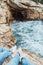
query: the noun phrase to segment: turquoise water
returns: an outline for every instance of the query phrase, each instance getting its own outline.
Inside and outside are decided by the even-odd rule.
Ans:
[[[36,53],[43,57],[43,22],[41,21],[25,21],[23,22],[19,21],[21,22],[14,21],[13,24],[10,25],[11,28],[14,36],[15,36],[17,40],[16,44],[17,46],[23,48],[21,49],[26,49]]]

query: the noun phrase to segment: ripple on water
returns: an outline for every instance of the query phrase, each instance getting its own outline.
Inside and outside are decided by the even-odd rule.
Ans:
[[[14,21],[14,23],[10,25],[11,28],[13,32],[13,34],[16,38],[17,40],[16,45],[19,47],[23,47],[21,48],[26,49],[36,53],[40,55],[41,56],[43,56],[43,26],[42,21],[28,21],[24,22],[26,21],[22,22],[18,22]]]

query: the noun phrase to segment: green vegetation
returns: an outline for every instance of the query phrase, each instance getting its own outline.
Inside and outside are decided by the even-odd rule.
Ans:
[[[39,0],[37,1],[43,4],[43,0]]]
[[[43,4],[43,0],[32,0],[35,1],[37,4],[39,2]]]
[[[39,1],[43,4],[43,0]]]

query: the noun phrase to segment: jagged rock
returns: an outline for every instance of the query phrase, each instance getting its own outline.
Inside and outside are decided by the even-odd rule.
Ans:
[[[8,21],[9,21],[11,13],[10,13],[8,5],[7,5],[6,0],[0,0],[0,46],[4,46],[4,47],[11,47],[15,45],[14,42],[16,40],[15,37],[12,36],[12,33],[10,27],[9,27]],[[9,11],[9,13],[8,12]],[[10,14],[9,13],[10,13]]]
[[[43,14],[38,12],[39,11],[37,11],[33,9],[34,10],[31,9],[29,10],[27,10],[27,19],[30,20],[28,19],[32,20],[30,19],[35,20],[39,19],[38,20],[40,19],[43,20]]]
[[[40,19],[43,20],[43,5],[39,3],[38,4],[33,1],[30,0],[25,0],[25,1],[24,0],[7,0],[7,2],[11,7],[14,13],[13,14],[15,19],[16,18],[17,19],[20,18],[20,19],[27,19],[27,20],[31,20],[32,19],[32,20],[36,20],[36,19],[38,20]],[[26,16],[25,13],[26,13]],[[42,16],[40,17],[40,16]],[[17,18],[17,17],[19,17]],[[30,3],[31,2],[31,3]],[[23,13],[23,14],[22,14]],[[15,16],[16,15],[16,16]],[[21,18],[20,17],[21,17]]]

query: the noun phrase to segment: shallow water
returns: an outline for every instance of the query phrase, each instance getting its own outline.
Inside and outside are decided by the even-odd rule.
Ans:
[[[21,47],[21,48],[29,50],[38,54],[42,57],[43,57],[43,22],[41,21],[28,21],[20,22],[14,21],[13,24],[10,25],[11,28],[14,36],[16,37],[17,41],[16,43],[17,47]]]

